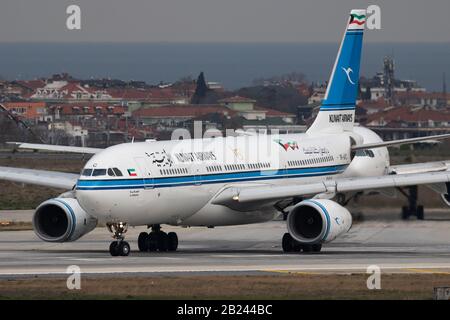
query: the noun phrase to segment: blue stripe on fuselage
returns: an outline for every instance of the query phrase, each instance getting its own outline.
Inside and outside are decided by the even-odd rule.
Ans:
[[[275,170],[253,171],[229,173],[224,173],[193,176],[171,177],[160,177],[149,179],[120,179],[98,180],[78,180],[76,190],[105,190],[130,189],[155,188],[159,188],[200,184],[226,183],[247,181],[280,179],[304,177],[331,175],[340,173],[344,171],[347,165],[336,165],[332,166],[309,168],[300,168]]]

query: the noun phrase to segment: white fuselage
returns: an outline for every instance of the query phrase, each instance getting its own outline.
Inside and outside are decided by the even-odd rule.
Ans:
[[[76,197],[84,210],[101,221],[110,222],[126,222],[132,225],[144,225],[159,224],[216,226],[253,223],[271,220],[277,212],[272,206],[248,212],[235,211],[224,206],[211,204],[211,200],[225,187],[240,185],[275,185],[307,183],[326,180],[339,175],[358,176],[372,176],[384,174],[389,163],[389,159],[386,148],[375,149],[373,155],[357,154],[353,161],[350,151],[350,137],[348,133],[309,136],[305,134],[283,135],[262,135],[204,139],[130,143],[113,146],[93,156],[86,165],[76,186]],[[355,128],[354,133],[366,142],[373,142],[382,140],[367,128]]]

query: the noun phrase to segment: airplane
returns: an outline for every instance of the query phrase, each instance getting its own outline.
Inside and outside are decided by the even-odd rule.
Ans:
[[[93,154],[79,174],[6,167],[0,167],[0,179],[51,187],[63,188],[68,191],[39,205],[36,209],[32,220],[35,233],[44,242],[72,242],[93,230],[100,223],[105,223],[114,238],[109,247],[111,256],[129,256],[131,249],[124,236],[129,226],[147,226],[151,232],[141,232],[137,240],[138,248],[140,252],[167,251],[172,252],[178,249],[178,235],[162,231],[161,225],[214,227],[268,222],[285,212],[287,232],[280,236],[283,251],[287,253],[300,252],[320,252],[323,245],[348,232],[352,225],[352,215],[339,199],[340,195],[422,185],[429,185],[449,202],[450,174],[446,161],[441,167],[432,162],[391,167],[387,147],[429,140],[449,139],[450,134],[389,141],[383,141],[375,132],[355,124],[355,113],[366,10],[351,10],[323,102],[312,125],[303,134],[251,134],[203,139],[134,142],[115,145],[105,149],[22,143],[16,143],[16,148]]]

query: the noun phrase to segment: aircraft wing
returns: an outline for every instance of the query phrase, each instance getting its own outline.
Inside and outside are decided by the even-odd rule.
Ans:
[[[90,154],[94,154],[99,152],[104,149],[98,148],[83,147],[65,146],[58,145],[40,144],[25,143],[17,142],[8,142],[8,144],[13,145],[17,148],[23,149],[42,150],[49,151],[64,152],[73,153]]]
[[[434,140],[436,141],[450,138],[450,134],[441,134],[443,135],[438,135],[421,137],[405,139],[397,140],[387,141],[357,145],[352,146],[352,150],[358,150],[369,149],[399,145],[408,144],[412,144],[427,141]]]
[[[436,161],[434,162],[421,163],[411,164],[397,165],[389,167],[389,174],[406,174],[421,173],[430,172],[445,171],[450,169],[450,161]]]
[[[419,185],[427,185],[444,184],[450,181],[450,171],[437,171],[434,172],[395,174],[373,177],[365,177],[339,178],[320,182],[305,184],[294,184],[280,186],[272,185],[268,185],[249,187],[239,187],[238,185],[225,189],[213,199],[212,203],[224,205],[237,210],[252,207],[257,204],[274,203],[281,200],[295,197],[306,196],[312,197],[316,195],[325,193],[332,194],[368,190]]]
[[[22,183],[32,184],[69,190],[73,188],[76,183],[79,176],[78,174],[51,171],[30,169],[17,168],[13,167],[6,167],[0,166],[0,179],[5,180]]]

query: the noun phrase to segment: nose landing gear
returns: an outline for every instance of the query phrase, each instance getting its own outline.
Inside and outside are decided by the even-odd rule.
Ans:
[[[116,240],[111,243],[109,249],[111,256],[128,256],[130,252],[130,246],[128,242],[124,241],[124,234],[127,232],[128,226],[126,223],[121,222],[117,223],[110,223],[106,225],[108,229],[113,235],[112,237]]]
[[[152,252],[156,251],[163,252],[169,251],[170,252],[176,251],[178,246],[178,238],[176,233],[172,232],[168,233],[168,234],[162,231],[160,225],[152,225],[151,228],[152,231],[149,233],[143,232],[139,234],[138,241],[138,246],[140,251],[145,252],[149,251]]]

